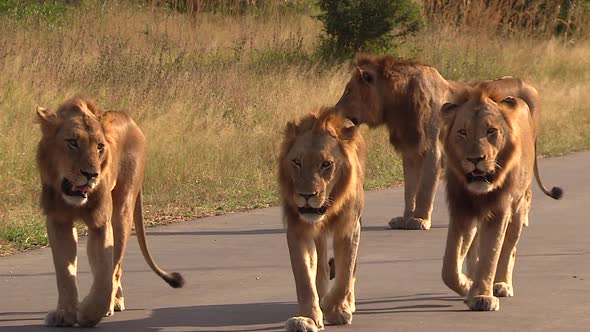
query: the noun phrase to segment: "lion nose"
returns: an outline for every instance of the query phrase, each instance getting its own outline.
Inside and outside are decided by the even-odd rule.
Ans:
[[[316,196],[318,193],[317,191],[311,194],[300,194],[301,197],[302,195],[303,199],[304,197],[306,201],[310,199],[309,198]]]
[[[483,156],[482,156],[474,158],[465,158],[470,161],[475,165],[476,165],[481,161],[485,159],[485,155]]]
[[[98,175],[98,173],[96,172],[80,169],[81,174],[85,176],[88,180],[90,180],[97,177]]]

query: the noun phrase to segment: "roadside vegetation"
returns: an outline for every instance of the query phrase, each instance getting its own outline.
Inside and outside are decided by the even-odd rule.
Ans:
[[[225,7],[211,0],[195,15],[186,15],[177,3],[151,8],[151,1],[48,1],[0,0],[0,169],[0,255],[47,245],[45,226],[38,208],[39,182],[34,153],[41,131],[34,122],[36,105],[54,108],[65,99],[78,94],[92,96],[102,108],[128,111],[146,133],[149,151],[144,197],[149,222],[160,223],[273,205],[277,205],[276,178],[277,149],[285,122],[337,101],[349,77],[350,61],[326,61],[325,40],[319,6],[313,1],[258,1],[256,6],[230,0]],[[541,91],[543,119],[539,148],[542,155],[550,156],[590,148],[590,103],[585,95],[590,89],[590,42],[584,38],[589,24],[568,11],[570,25],[536,26],[518,21],[490,21],[484,26],[473,11],[458,18],[452,12],[436,10],[436,1],[420,1],[426,24],[414,32],[380,46],[377,51],[417,60],[434,66],[448,79],[471,81],[509,75],[525,78]],[[366,189],[381,188],[397,184],[401,179],[400,161],[390,147],[385,131],[364,129],[370,149]],[[580,0],[578,8],[589,4]]]

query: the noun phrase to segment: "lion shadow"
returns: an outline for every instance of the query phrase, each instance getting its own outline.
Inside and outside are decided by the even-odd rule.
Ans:
[[[126,312],[115,314],[114,320],[107,318],[100,323],[96,329],[112,332],[147,331],[161,331],[173,329],[175,331],[228,331],[259,332],[283,331],[283,325],[286,320],[296,314],[298,305],[294,302],[268,302],[264,303],[220,304],[162,308],[152,309],[149,317],[138,319],[126,318]],[[378,298],[358,299],[357,304],[357,315],[375,315],[414,312],[448,312],[457,311],[456,305],[459,298],[439,293],[420,294]],[[2,326],[2,330],[18,332],[56,331],[88,331],[88,329],[74,328],[46,328],[41,325],[43,320],[39,320],[38,325],[20,326]]]

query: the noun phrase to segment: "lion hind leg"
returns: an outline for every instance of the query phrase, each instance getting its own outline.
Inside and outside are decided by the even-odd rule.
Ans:
[[[320,302],[328,291],[330,278],[331,268],[328,257],[328,252],[327,239],[324,234],[320,234],[315,240],[315,243],[318,260],[317,261],[316,286]]]
[[[133,219],[134,199],[136,195],[128,193],[126,198],[119,200],[114,198],[113,216],[112,223],[113,227],[114,249],[114,255],[113,286],[113,290],[110,307],[107,316],[111,316],[115,312],[125,310],[122,282],[122,272],[123,274],[122,264],[126,248],[132,228]]]
[[[427,152],[423,160],[420,169],[419,183],[416,195],[416,200],[414,213],[413,217],[407,221],[408,229],[427,230],[431,229],[431,219],[435,195],[439,180],[441,168],[441,153],[437,142],[432,142],[433,150]]]
[[[418,169],[421,162],[415,158],[412,158],[402,153],[402,159],[404,182],[404,211],[403,216],[393,218],[388,222],[390,229],[408,229],[407,220],[413,218],[416,201],[416,194],[418,189],[419,179],[419,171]]]

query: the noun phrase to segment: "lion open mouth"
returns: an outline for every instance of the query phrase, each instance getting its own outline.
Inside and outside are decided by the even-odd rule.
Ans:
[[[87,185],[79,186],[74,186],[69,180],[64,178],[62,182],[62,190],[65,195],[70,196],[74,196],[78,197],[87,198],[88,194],[88,192],[91,188]]]
[[[302,214],[311,214],[324,215],[326,212],[328,208],[328,205],[325,205],[319,208],[315,208],[307,206],[299,208],[298,209],[299,213]]]
[[[494,174],[481,171],[477,169],[467,174],[466,175],[467,181],[468,183],[481,182],[491,183],[492,182],[494,178]]]

